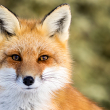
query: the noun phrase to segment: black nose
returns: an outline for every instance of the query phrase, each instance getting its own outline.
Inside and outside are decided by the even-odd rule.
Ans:
[[[27,76],[23,79],[23,83],[28,86],[32,85],[34,82],[34,81],[33,77],[29,76]]]

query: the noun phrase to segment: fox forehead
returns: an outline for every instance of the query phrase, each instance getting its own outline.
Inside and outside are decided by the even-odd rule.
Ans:
[[[16,33],[16,36],[14,36],[5,41],[5,43],[6,41],[5,46],[9,48],[5,49],[7,52],[16,51],[20,51],[18,52],[23,53],[25,50],[25,54],[27,50],[28,55],[31,54],[31,55],[34,54],[40,54],[40,52],[48,52],[46,51],[50,52],[49,51],[54,54],[54,51],[51,50],[56,50],[56,48],[60,49],[60,47],[62,47],[60,44],[57,39],[52,40],[52,38],[49,38],[48,34],[47,36],[45,30],[42,29],[41,24],[37,23],[39,22],[28,20],[27,21],[25,20],[20,20],[21,26],[21,30],[20,28],[19,32]],[[58,44],[58,42],[59,43],[59,47]]]

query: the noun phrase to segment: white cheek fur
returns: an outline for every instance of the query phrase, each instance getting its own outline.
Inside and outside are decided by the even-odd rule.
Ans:
[[[1,86],[5,88],[9,87],[10,88],[14,86],[16,81],[16,74],[14,69],[10,68],[2,68],[4,69],[0,69],[0,86]]]
[[[0,90],[0,110],[34,110],[44,110],[45,107],[45,110],[51,109],[50,107],[51,103],[50,105],[51,99],[51,95],[57,90],[62,88],[60,87],[64,87],[66,83],[69,83],[68,78],[68,74],[66,68],[61,67],[55,68],[57,67],[53,67],[51,68],[47,68],[43,71],[42,78],[43,79],[38,79],[40,78],[36,77],[35,85],[34,83],[33,88],[39,87],[36,89],[26,90],[21,88],[18,84],[16,78],[16,73],[14,69],[10,68],[4,68],[0,70],[0,85],[3,89],[4,90]],[[22,83],[21,85],[24,83],[21,82],[19,83]]]
[[[67,69],[62,67],[55,68],[57,67],[53,67],[51,68],[46,68],[43,73],[42,77],[44,81],[44,86],[45,86],[49,89],[50,87],[50,91],[54,91],[59,89],[65,85],[66,83],[70,83],[68,79],[69,79],[68,76]]]

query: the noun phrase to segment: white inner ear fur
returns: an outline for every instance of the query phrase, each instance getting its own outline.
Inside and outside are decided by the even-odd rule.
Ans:
[[[0,17],[1,23],[2,21],[1,28],[3,25],[3,29],[12,34],[16,33],[14,32],[18,30],[19,30],[20,26],[19,25],[19,21],[18,20],[13,13],[12,13],[7,9],[1,5],[0,6]],[[2,31],[1,29],[0,31]]]
[[[58,7],[44,19],[43,24],[43,28],[47,30],[45,31],[47,31],[49,36],[53,35],[57,32],[58,35],[60,40],[63,41],[67,40],[69,36],[68,30],[70,25],[71,20],[71,16],[70,7],[68,5],[65,5]]]

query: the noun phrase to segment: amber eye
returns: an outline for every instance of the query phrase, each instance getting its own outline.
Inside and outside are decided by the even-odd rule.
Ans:
[[[21,61],[21,57],[18,55],[14,54],[13,56],[12,54],[12,59],[16,61]]]
[[[44,61],[48,59],[48,56],[46,55],[42,55],[41,57],[40,55],[39,61]]]

